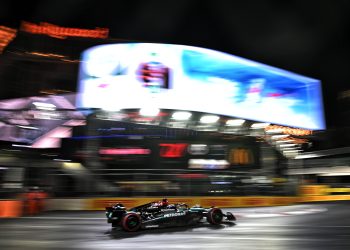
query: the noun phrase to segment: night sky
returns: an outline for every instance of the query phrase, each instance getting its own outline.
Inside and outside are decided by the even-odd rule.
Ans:
[[[242,1],[230,0],[178,0],[174,1],[160,0],[95,1],[81,0],[61,0],[23,1],[14,0],[0,2],[0,25],[18,28],[21,20],[36,22],[47,22],[67,27],[76,27],[85,28],[106,27],[110,29],[110,37],[151,42],[160,42],[198,46],[218,50],[311,77],[322,81],[324,103],[327,123],[328,128],[342,124],[338,110],[337,97],[340,91],[350,89],[348,78],[350,63],[349,57],[350,53],[350,1],[340,0],[317,1],[313,0],[287,1],[275,0],[246,0]]]

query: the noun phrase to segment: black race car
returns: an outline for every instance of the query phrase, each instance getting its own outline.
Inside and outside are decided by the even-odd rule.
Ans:
[[[127,210],[122,204],[118,203],[115,205],[110,207],[106,207],[106,215],[108,223],[111,223],[113,228],[120,227],[124,230],[130,232],[148,228],[158,228],[193,225],[200,222],[204,217],[211,224],[216,225],[221,224],[224,218],[230,221],[235,221],[236,219],[232,213],[228,212],[225,214],[218,207],[204,208],[198,205],[191,207],[184,203],[174,204],[169,204],[166,198],[164,200],[149,203],[139,206]]]

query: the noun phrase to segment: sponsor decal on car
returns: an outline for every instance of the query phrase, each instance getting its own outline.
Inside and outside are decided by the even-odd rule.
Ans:
[[[178,212],[174,213],[164,214],[165,219],[166,218],[169,217],[173,217],[185,215],[187,213],[183,212]]]

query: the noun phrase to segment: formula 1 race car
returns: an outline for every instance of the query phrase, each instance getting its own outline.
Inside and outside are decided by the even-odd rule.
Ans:
[[[191,207],[184,203],[172,204],[168,203],[167,199],[162,199],[164,200],[149,203],[139,206],[127,210],[122,204],[118,203],[110,207],[106,207],[106,215],[108,223],[111,223],[113,228],[120,227],[124,230],[129,232],[136,231],[139,229],[154,228],[162,228],[169,227],[193,225],[200,222],[204,217],[211,224],[216,225],[221,224],[224,218],[230,221],[235,221],[236,219],[232,213],[228,212],[225,214],[218,207],[204,208],[198,205]]]

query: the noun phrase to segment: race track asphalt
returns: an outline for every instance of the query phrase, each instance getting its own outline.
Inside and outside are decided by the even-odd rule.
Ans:
[[[276,207],[223,209],[226,211],[232,211],[237,217],[236,223],[228,222],[218,226],[213,226],[207,223],[202,223],[196,226],[161,229],[149,229],[131,233],[113,229],[106,222],[104,211],[82,212],[52,212],[30,217],[0,220],[0,250],[15,249],[31,249],[35,250],[48,249],[167,249],[208,249],[223,250],[227,249],[250,250],[317,250],[350,250],[350,201],[339,202],[310,204]]]

